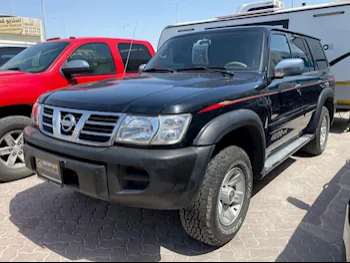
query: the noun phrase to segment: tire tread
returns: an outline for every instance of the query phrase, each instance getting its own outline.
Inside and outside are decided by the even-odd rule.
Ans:
[[[206,171],[201,189],[198,195],[190,207],[180,210],[180,216],[181,222],[186,232],[195,239],[212,246],[220,246],[230,241],[230,239],[224,240],[218,238],[215,232],[215,226],[213,226],[212,213],[213,209],[217,209],[214,205],[216,202],[215,197],[217,190],[212,187],[221,182],[222,179],[219,173],[222,163],[226,163],[233,159],[238,159],[243,160],[248,166],[251,172],[251,166],[249,158],[245,152],[241,148],[234,146],[230,146],[222,151],[211,160]]]

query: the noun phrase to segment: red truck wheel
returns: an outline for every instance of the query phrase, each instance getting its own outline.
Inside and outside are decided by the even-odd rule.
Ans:
[[[31,121],[30,118],[22,116],[13,116],[0,119],[0,182],[7,182],[20,179],[28,176],[32,174],[32,172],[26,168],[24,160],[23,147],[23,129],[32,122]]]

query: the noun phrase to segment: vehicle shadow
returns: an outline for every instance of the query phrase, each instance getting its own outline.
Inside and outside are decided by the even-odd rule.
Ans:
[[[350,122],[348,118],[348,115],[343,116],[345,117],[339,117],[344,115],[340,115],[335,117],[334,122],[331,128],[330,132],[336,134],[342,134],[346,132],[347,128],[350,128]]]
[[[342,134],[348,132],[345,130],[349,127],[350,127],[349,119],[348,119],[345,117],[335,117],[334,122],[330,130],[330,133],[337,134]],[[315,157],[302,151],[300,151],[294,154],[295,157],[306,158],[313,158]],[[340,115],[338,116],[342,116],[344,115]]]
[[[20,233],[45,251],[49,250],[60,256],[71,260],[112,261],[146,261],[153,262],[175,258],[169,258],[170,253],[174,252],[183,257],[205,255],[217,249],[201,243],[189,237],[181,226],[177,211],[159,211],[133,208],[112,204],[87,197],[81,194],[73,192],[67,189],[61,189],[47,183],[43,183],[19,193],[10,203],[10,219],[18,228]],[[295,160],[289,159],[263,180],[256,182],[254,195],[256,194],[292,164]]]
[[[284,251],[281,253],[276,262],[302,261],[307,262],[345,262],[343,235],[346,212],[346,208],[350,195],[350,160],[344,166],[333,178],[329,183],[324,186],[324,189],[312,206],[309,205],[304,202],[293,197],[288,198],[289,202],[300,209],[308,211],[307,213],[289,241]]]

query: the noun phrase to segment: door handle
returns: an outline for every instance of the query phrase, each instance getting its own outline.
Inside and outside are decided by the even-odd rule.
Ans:
[[[320,80],[319,79],[318,84],[323,88],[325,88],[329,86],[329,82],[328,81]]]
[[[302,96],[301,87],[303,86],[300,84],[296,84],[295,86],[296,90],[299,94],[301,96]]]

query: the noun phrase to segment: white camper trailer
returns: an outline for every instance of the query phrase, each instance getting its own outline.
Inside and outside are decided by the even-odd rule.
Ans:
[[[283,3],[277,0],[268,1],[246,4],[239,7],[236,14],[214,18],[209,20],[189,22],[169,26],[164,29],[159,40],[158,49],[170,38],[177,35],[217,28],[222,28],[236,26],[261,25],[269,25],[281,27],[288,29],[292,31],[316,37],[322,40],[322,43],[336,79],[336,98],[338,102],[338,109],[350,109],[350,0],[344,1],[337,1],[326,4],[308,6],[304,5],[296,8],[285,8]]]

